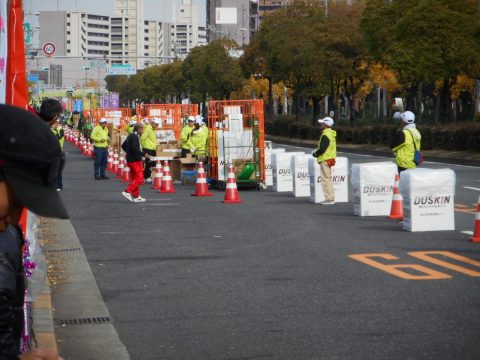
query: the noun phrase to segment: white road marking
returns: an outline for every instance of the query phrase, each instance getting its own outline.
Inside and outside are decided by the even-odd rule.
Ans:
[[[465,234],[471,236],[473,235],[473,231],[461,231],[462,234]]]
[[[472,187],[465,186],[462,188],[473,190],[480,191],[480,188]]]

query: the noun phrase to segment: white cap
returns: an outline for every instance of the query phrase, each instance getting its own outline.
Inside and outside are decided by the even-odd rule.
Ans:
[[[150,123],[150,119],[148,118],[144,118],[143,121],[145,124],[149,124]]]
[[[202,125],[204,124],[203,117],[201,115],[197,115],[196,117],[195,115],[195,120],[198,125]]]
[[[190,121],[195,122],[195,116],[190,115],[192,116],[188,116],[188,121]]]
[[[103,118],[102,118],[98,121],[101,123],[107,123],[107,119]]]
[[[415,117],[414,113],[410,111],[407,111],[401,114],[401,120],[406,123],[409,124],[411,124],[415,122]]]
[[[318,123],[323,124],[324,124],[330,127],[334,125],[334,120],[330,117],[326,117],[322,119],[320,119],[319,118]]]
[[[401,120],[402,113],[397,111],[397,112],[394,113],[393,118],[395,120]]]
[[[153,120],[153,124],[154,123],[158,125],[160,125],[161,122],[159,122],[161,121],[156,118],[154,118]]]

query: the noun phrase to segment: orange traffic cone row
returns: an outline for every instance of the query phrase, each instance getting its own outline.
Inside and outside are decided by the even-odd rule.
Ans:
[[[399,192],[399,175],[397,174],[395,178],[395,182],[393,195],[391,209],[391,213],[389,217],[387,218],[391,219],[402,220],[404,215],[403,210],[403,198],[402,196]]]
[[[196,188],[195,193],[190,195],[193,195],[191,196],[204,197],[213,196],[213,194],[208,191],[208,187],[207,180],[203,165],[203,162],[199,162],[197,171]]]
[[[243,200],[240,199],[239,194],[237,187],[233,164],[232,166],[230,163],[227,181],[225,194],[223,202],[224,203],[228,204],[243,203]]]
[[[111,173],[113,166],[113,153],[110,149],[109,151],[107,161],[107,171],[110,171]]]
[[[176,193],[176,191],[174,188],[173,181],[171,175],[169,166],[168,161],[165,161],[163,170],[163,174],[161,186],[160,193]]]
[[[154,178],[153,185],[152,189],[157,190],[161,190],[162,181],[163,173],[163,169],[161,164],[161,160],[157,160],[157,162],[155,168],[155,173]]]
[[[111,171],[115,174],[117,172],[119,163],[118,154],[116,150],[114,152],[112,168]]]
[[[125,163],[123,169],[122,178],[122,182],[130,182],[131,179],[130,174],[130,169],[127,163]]]
[[[116,177],[120,179],[122,179],[124,165],[124,161],[123,157],[120,157],[119,164],[117,170]]]
[[[474,229],[474,233],[472,237],[470,239],[471,242],[480,243],[480,195],[477,204],[477,209],[475,219]]]

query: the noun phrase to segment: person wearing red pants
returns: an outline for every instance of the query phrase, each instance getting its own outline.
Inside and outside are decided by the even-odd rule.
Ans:
[[[143,166],[143,153],[140,144],[140,138],[143,131],[143,124],[139,123],[134,125],[133,132],[130,133],[122,145],[122,149],[125,151],[126,155],[127,166],[130,168],[131,182],[122,194],[128,201],[138,203],[144,202],[147,200],[140,196],[140,186],[144,183]]]

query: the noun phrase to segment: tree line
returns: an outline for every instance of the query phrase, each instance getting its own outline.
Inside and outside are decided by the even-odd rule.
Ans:
[[[414,111],[420,119],[441,123],[473,119],[475,110],[475,79],[480,79],[480,13],[479,0],[358,0],[351,4],[341,0],[330,2],[327,11],[324,0],[297,0],[292,4],[281,8],[266,16],[251,43],[241,49],[232,40],[222,39],[192,50],[184,61],[150,67],[131,77],[107,77],[107,86],[110,91],[119,91],[125,104],[135,100],[146,102],[172,102],[187,97],[193,102],[205,104],[209,99],[223,99],[260,97],[265,99],[269,119],[280,111],[275,105],[282,102],[284,87],[291,99],[290,110],[299,117],[310,115],[313,122],[320,114],[333,110],[336,116],[354,125],[363,117],[368,106],[374,105],[376,117],[392,116],[394,98],[405,98],[405,108]]]

